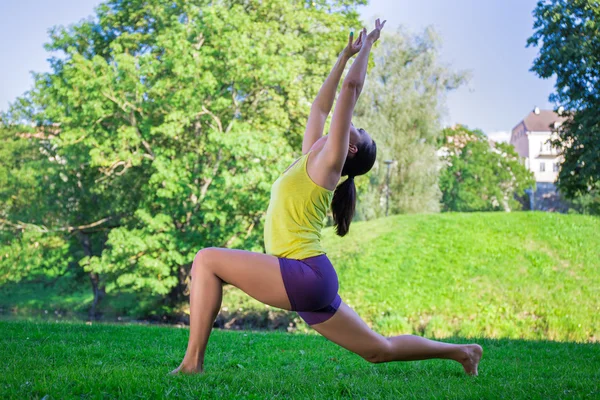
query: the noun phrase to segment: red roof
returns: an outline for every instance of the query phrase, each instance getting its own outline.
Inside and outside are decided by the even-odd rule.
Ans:
[[[559,116],[557,113],[551,110],[540,110],[539,114],[535,114],[533,110],[524,118],[523,122],[527,131],[537,131],[535,132],[554,131],[554,122],[563,122],[568,118]]]

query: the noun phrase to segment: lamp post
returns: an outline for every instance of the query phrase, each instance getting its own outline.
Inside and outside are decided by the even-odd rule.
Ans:
[[[390,191],[389,186],[389,178],[390,166],[393,162],[393,160],[386,160],[383,162],[387,165],[386,182],[386,217],[388,216],[389,204],[389,195]]]

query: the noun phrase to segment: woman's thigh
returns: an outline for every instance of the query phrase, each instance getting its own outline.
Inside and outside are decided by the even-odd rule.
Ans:
[[[237,287],[255,299],[269,305],[291,311],[291,305],[283,281],[278,258],[270,255],[234,249],[216,248],[207,248],[198,252],[194,260],[192,271],[193,280],[196,268],[208,269],[222,280]]]

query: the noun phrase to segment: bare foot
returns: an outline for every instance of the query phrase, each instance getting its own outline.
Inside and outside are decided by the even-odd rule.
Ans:
[[[204,372],[202,367],[190,367],[182,363],[179,367],[174,370],[170,372],[170,375],[185,374],[200,374]]]
[[[482,347],[476,344],[472,344],[470,345],[465,345],[462,350],[462,354],[458,361],[462,364],[464,369],[466,373],[470,375],[477,376],[478,374],[478,365],[480,360],[482,356],[483,351]]]

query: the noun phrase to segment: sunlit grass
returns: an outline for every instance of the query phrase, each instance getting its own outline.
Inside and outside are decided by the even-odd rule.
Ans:
[[[212,398],[216,399],[237,398],[255,399],[276,398],[294,399],[375,398],[379,399],[424,398],[462,399],[469,398],[539,399],[556,398],[598,398],[600,394],[600,345],[538,341],[475,339],[485,350],[477,378],[466,376],[458,363],[446,360],[432,360],[404,363],[371,364],[320,336],[295,335],[279,332],[262,332],[214,330],[209,341],[205,363],[205,374],[198,376],[167,376],[168,372],[179,364],[184,353],[189,330],[176,328],[132,325],[111,325],[75,323],[14,322],[0,322],[0,356],[3,371],[0,375],[0,394],[7,399],[43,398],[48,399],[85,398]],[[474,340],[452,338],[452,342],[469,342]]]

